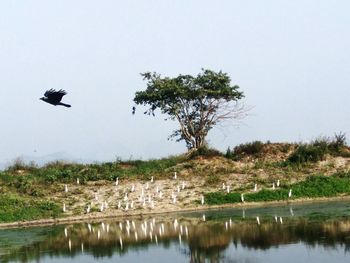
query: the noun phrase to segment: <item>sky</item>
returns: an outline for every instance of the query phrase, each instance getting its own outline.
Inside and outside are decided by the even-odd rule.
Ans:
[[[332,136],[336,132],[345,132],[350,139],[350,107],[348,103],[350,95],[350,2],[346,0],[330,1],[326,0],[290,1],[285,0],[247,1],[172,0],[122,1],[62,0],[56,1],[36,0],[1,0],[0,8],[0,164],[5,164],[21,156],[44,160],[48,156],[62,157],[85,161],[111,161],[117,158],[130,159],[144,159],[164,157],[185,152],[185,144],[167,140],[168,135],[177,127],[176,123],[164,120],[165,116],[148,117],[142,114],[142,109],[138,109],[136,116],[131,114],[135,92],[147,88],[139,73],[153,71],[173,78],[179,74],[197,75],[203,68],[226,72],[245,95],[244,103],[253,107],[249,116],[240,123],[228,123],[223,127],[211,129],[207,139],[211,146],[224,151],[227,147],[255,140],[278,142],[293,142],[308,141],[320,136]],[[38,100],[50,88],[67,90],[63,102],[71,104],[72,108],[56,107]]]

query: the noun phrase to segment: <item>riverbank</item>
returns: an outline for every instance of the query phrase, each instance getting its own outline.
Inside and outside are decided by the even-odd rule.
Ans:
[[[112,163],[92,164],[85,165],[60,162],[52,163],[40,168],[19,163],[0,173],[0,227],[23,226],[41,224],[54,224],[114,217],[144,216],[149,215],[218,209],[228,207],[243,207],[269,205],[279,203],[299,202],[309,200],[330,200],[350,195],[350,157],[326,155],[324,159],[316,162],[292,163],[288,161],[289,156],[298,149],[294,144],[265,144],[260,155],[250,154],[239,158],[223,155],[213,150],[205,155],[190,156],[179,156],[147,161],[117,161]]]
[[[256,202],[247,203],[215,205],[209,206],[205,205],[194,208],[185,208],[175,211],[150,211],[142,213],[138,213],[134,211],[122,214],[94,214],[96,215],[88,214],[77,216],[72,216],[64,218],[34,220],[30,221],[23,221],[7,223],[0,223],[0,229],[31,227],[55,225],[89,222],[96,222],[107,219],[118,219],[127,218],[128,220],[133,219],[141,219],[146,217],[159,216],[165,216],[188,213],[189,212],[202,212],[209,211],[227,209],[247,209],[252,208],[281,206],[285,205],[286,206],[305,204],[307,204],[340,201],[350,201],[350,196],[337,196],[339,197],[319,198],[308,198],[285,201]]]

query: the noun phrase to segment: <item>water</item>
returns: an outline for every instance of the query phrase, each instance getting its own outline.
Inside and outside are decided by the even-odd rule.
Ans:
[[[304,205],[280,206],[266,208],[244,209],[229,209],[192,213],[176,214],[159,217],[135,217],[126,219],[106,220],[76,224],[29,228],[0,230],[0,262],[164,262],[318,262],[350,262],[350,203],[344,202],[329,202]]]

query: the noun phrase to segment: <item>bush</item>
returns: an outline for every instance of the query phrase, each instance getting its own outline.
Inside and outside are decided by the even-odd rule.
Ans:
[[[300,164],[310,162],[316,162],[321,161],[325,159],[326,153],[335,156],[342,156],[347,157],[350,153],[346,147],[346,138],[345,133],[340,132],[339,134],[335,134],[334,138],[326,137],[320,137],[316,139],[309,144],[305,144],[301,145],[292,153],[288,159],[291,163],[295,163]]]
[[[316,162],[324,160],[327,153],[327,148],[325,148],[321,145],[317,146],[311,145],[301,145],[289,156],[288,161],[295,164],[300,164],[310,162]]]
[[[235,159],[233,160],[238,160],[244,157],[245,156],[255,156],[255,157],[259,156],[262,152],[264,145],[264,143],[260,141],[253,141],[253,142],[242,144],[239,145],[234,148],[233,153],[229,147],[228,149],[225,156],[228,158]]]
[[[191,153],[189,157],[191,159],[198,156],[208,157],[212,157],[223,156],[223,154],[219,151],[215,149],[207,147],[208,146],[203,146],[201,147],[200,147],[196,150]]]
[[[36,169],[37,169],[38,166],[33,162],[26,163],[22,158],[16,158],[11,165],[7,167],[7,172],[15,172],[21,170],[32,171]]]

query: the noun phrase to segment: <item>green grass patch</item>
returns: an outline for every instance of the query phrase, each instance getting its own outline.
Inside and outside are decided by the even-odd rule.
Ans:
[[[16,195],[4,194],[0,194],[0,222],[12,222],[17,221],[32,220],[44,218],[54,218],[58,217],[61,213],[61,208],[55,203],[50,201],[42,200],[34,200],[30,198],[26,198]]]
[[[308,177],[305,181],[299,182],[288,187],[273,190],[265,189],[255,193],[250,193],[244,194],[245,202],[253,202],[272,201],[287,200],[289,199],[288,195],[289,189],[292,189],[292,196],[290,199],[323,197],[331,197],[343,194],[350,194],[350,185],[349,174],[342,174],[339,176],[337,174],[333,176],[323,176],[321,175]],[[212,205],[216,205],[230,203],[236,203],[241,202],[241,193],[233,192],[228,194],[221,192],[213,192],[205,194],[206,203]]]

